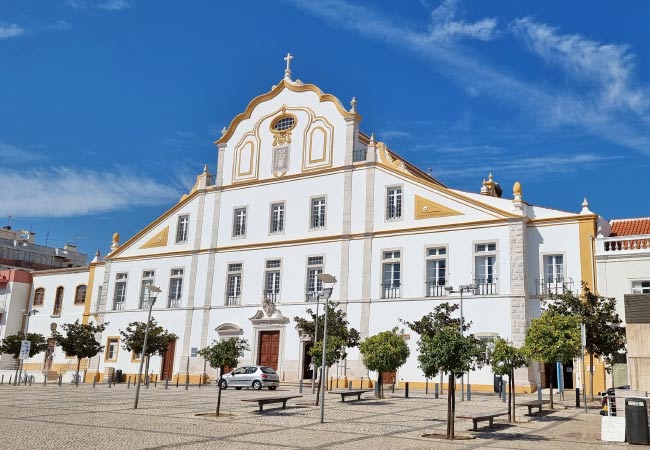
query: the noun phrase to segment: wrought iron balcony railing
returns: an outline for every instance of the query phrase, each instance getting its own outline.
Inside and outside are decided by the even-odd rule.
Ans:
[[[483,279],[475,279],[476,288],[474,292],[475,295],[494,295],[498,293],[497,284],[497,279],[494,277]]]
[[[439,297],[448,295],[444,288],[446,284],[445,280],[435,280],[431,281],[427,281],[425,284],[425,297]]]
[[[381,299],[401,298],[401,286],[399,282],[394,282],[392,283],[385,283],[381,284]]]
[[[569,291],[573,291],[574,283],[571,278],[561,276],[559,277],[548,277],[536,280],[536,295],[547,296],[561,295]]]

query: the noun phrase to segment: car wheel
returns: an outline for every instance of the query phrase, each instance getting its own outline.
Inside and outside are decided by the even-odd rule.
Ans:
[[[258,380],[254,380],[252,384],[253,389],[258,390],[260,390],[262,387],[262,383]]]
[[[276,386],[269,386],[268,389],[272,391],[275,390],[276,390]]]
[[[235,387],[236,390],[240,390],[243,388],[241,387]]]
[[[223,389],[227,389],[227,384],[226,380],[221,380],[220,383],[220,388]]]

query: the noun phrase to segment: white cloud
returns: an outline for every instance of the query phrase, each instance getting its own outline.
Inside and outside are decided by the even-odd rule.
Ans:
[[[0,24],[0,40],[5,39],[13,38],[14,37],[18,37],[24,34],[25,30],[20,26],[16,24]]]
[[[48,24],[44,26],[44,29],[50,31],[66,31],[70,29],[71,29],[71,25],[67,22],[63,20],[60,20],[55,22]]]
[[[11,165],[36,161],[42,159],[42,156],[34,152],[0,141],[0,160],[5,164]]]
[[[97,6],[98,8],[106,10],[112,10],[117,11],[129,8],[132,6],[125,0],[109,0],[99,3]]]
[[[29,170],[14,170],[2,169],[3,191],[4,200],[0,205],[0,215],[5,216],[9,214],[26,217],[68,217],[114,211],[136,206],[141,206],[166,204],[180,197],[181,189],[175,186],[164,185],[150,178],[121,170],[110,172],[84,169],[80,170],[69,167],[54,167],[52,168],[37,168]]]
[[[110,11],[118,11],[130,8],[131,4],[126,0],[66,0],[65,4],[73,9],[79,10],[88,9],[100,9]]]
[[[459,0],[444,0],[439,6],[432,11],[431,18],[430,36],[433,41],[448,41],[460,38],[470,38],[485,41],[491,40],[495,35],[497,24],[497,20],[493,18],[485,18],[471,24],[461,20],[455,20],[458,9]]]
[[[390,129],[388,130],[384,130],[378,133],[378,135],[382,140],[399,139],[405,139],[411,137],[411,133],[401,130]]]

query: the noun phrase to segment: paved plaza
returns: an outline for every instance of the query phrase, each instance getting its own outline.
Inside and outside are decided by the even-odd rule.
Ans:
[[[328,394],[326,398],[326,424],[319,424],[319,409],[309,404],[313,400],[310,389],[305,389],[304,398],[292,399],[286,409],[273,409],[257,412],[257,405],[240,400],[260,395],[271,396],[299,393],[293,386],[282,387],[275,392],[229,389],[223,392],[222,413],[230,415],[220,419],[196,414],[214,412],[217,390],[215,386],[182,388],[159,386],[141,390],[140,409],[132,410],[135,389],[122,384],[110,388],[106,385],[58,386],[54,384],[14,387],[0,386],[0,448],[5,449],[206,449],[210,448],[245,449],[493,449],[601,449],[626,446],[599,441],[600,419],[597,410],[585,411],[559,405],[558,409],[531,417],[525,416],[526,408],[517,408],[518,423],[510,426],[505,418],[496,419],[494,428],[488,429],[482,421],[477,432],[470,431],[471,421],[456,419],[457,435],[475,437],[469,440],[448,441],[423,437],[423,433],[445,433],[446,398],[435,399],[423,392],[411,392],[411,398],[403,398],[403,392],[388,393],[387,398],[340,402],[340,396]],[[493,395],[474,394],[471,402],[457,402],[457,413],[502,410],[507,406]],[[529,395],[518,396],[518,400],[537,398]]]

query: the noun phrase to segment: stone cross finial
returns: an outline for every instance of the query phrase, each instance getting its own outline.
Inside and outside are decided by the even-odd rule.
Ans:
[[[285,74],[284,78],[288,80],[290,80],[291,72],[290,65],[291,61],[294,57],[289,53],[286,54],[288,55],[284,58],[283,58],[286,62]]]

